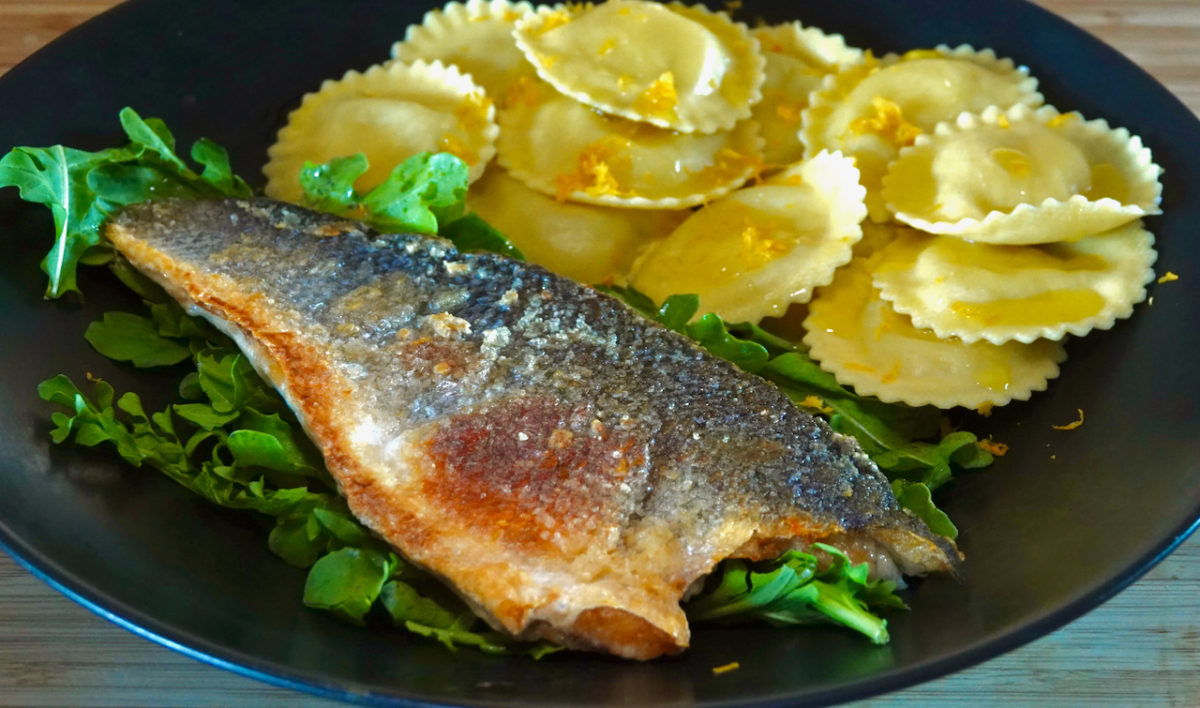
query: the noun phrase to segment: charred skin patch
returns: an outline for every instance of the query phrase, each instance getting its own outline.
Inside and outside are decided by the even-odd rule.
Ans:
[[[422,480],[422,493],[455,516],[464,526],[512,545],[534,548],[577,546],[582,538],[620,521],[624,507],[645,489],[635,480],[646,463],[635,436],[623,431],[597,433],[598,426],[585,409],[567,407],[545,397],[515,398],[477,413],[452,417],[426,440],[431,470]]]

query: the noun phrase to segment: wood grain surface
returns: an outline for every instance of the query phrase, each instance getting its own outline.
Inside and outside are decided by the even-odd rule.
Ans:
[[[861,708],[895,708],[901,706],[1200,706],[1200,538],[1192,538],[1149,574],[1103,606],[1062,629],[1017,650],[957,674],[857,704]],[[55,592],[0,553],[0,706],[334,706],[330,701],[278,688],[200,663],[127,632]],[[1117,48],[1167,86],[1195,112],[1200,113],[1200,2],[1195,0],[1038,0],[1039,4],[1063,16]],[[72,26],[116,4],[109,0],[0,0],[0,74]]]

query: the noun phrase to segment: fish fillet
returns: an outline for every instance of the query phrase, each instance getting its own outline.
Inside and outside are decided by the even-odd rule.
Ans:
[[[683,650],[690,636],[680,597],[725,557],[763,559],[817,541],[830,541],[858,558],[893,563],[908,574],[952,569],[959,559],[955,548],[897,505],[886,479],[853,442],[791,404],[774,386],[741,371],[602,294],[531,265],[487,254],[461,254],[443,240],[411,235],[382,235],[356,223],[267,200],[169,200],[130,207],[109,224],[106,235],[125,256],[195,314],[203,315],[233,337],[266,379],[279,389],[319,448],[354,514],[407,558],[441,577],[493,626],[520,638],[544,638],[572,647],[644,659]]]

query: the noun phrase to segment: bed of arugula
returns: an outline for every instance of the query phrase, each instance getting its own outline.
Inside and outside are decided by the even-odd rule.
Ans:
[[[78,265],[104,265],[145,302],[143,313],[109,312],[87,329],[85,337],[98,353],[136,367],[169,367],[180,374],[177,402],[148,413],[136,392],[117,393],[106,381],[91,380],[87,392],[63,374],[39,384],[39,396],[60,408],[52,416],[52,441],[109,447],[132,466],[153,468],[214,504],[274,517],[267,541],[271,550],[291,565],[308,570],[302,602],[357,624],[383,620],[451,647],[472,646],[489,653],[523,652],[538,657],[558,649],[551,644],[516,642],[487,626],[447,589],[401,558],[352,516],[320,458],[280,396],[262,381],[233,343],[201,319],[190,317],[168,295],[120,258],[100,234],[104,221],[125,205],[169,197],[252,197],[254,192],[232,172],[226,150],[205,138],[194,143],[190,154],[195,170],[177,154],[173,136],[162,121],[125,109],[119,117],[129,143],[93,153],[66,147],[17,147],[0,159],[0,187],[15,186],[23,199],[47,206],[53,214],[56,239],[41,265],[48,277],[47,298],[79,292],[76,276]],[[680,294],[657,304],[630,288],[602,287],[651,319],[696,341],[710,352],[773,382],[798,404],[826,417],[835,430],[853,435],[890,479],[900,504],[922,517],[935,532],[954,539],[958,531],[931,498],[958,470],[985,467],[993,460],[969,431],[944,432],[941,411],[880,402],[848,392],[794,344],[751,324],[729,324],[712,313],[697,317],[698,297]],[[866,564],[853,565],[840,550],[818,543],[810,552],[791,551],[769,562],[724,561],[685,607],[691,620],[724,623],[763,621],[777,626],[832,622],[861,632],[876,644],[888,642],[887,622],[875,611],[906,608],[891,582],[868,580]],[[448,154],[421,154],[397,166],[385,183],[362,195],[352,185],[368,166],[361,154],[307,167],[300,177],[310,207],[362,220],[382,231],[438,234],[465,251],[486,250],[521,259],[521,252],[479,217],[464,212],[468,168]]]

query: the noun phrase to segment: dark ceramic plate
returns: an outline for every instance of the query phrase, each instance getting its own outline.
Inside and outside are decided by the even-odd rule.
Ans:
[[[940,578],[920,583],[911,597],[912,611],[891,619],[893,642],[880,648],[837,630],[700,629],[687,655],[644,665],[568,653],[539,662],[457,653],[398,633],[361,630],[299,605],[303,576],[268,553],[263,525],[242,515],[216,509],[154,474],[123,468],[105,455],[50,448],[47,410],[34,394],[36,382],[60,372],[103,375],[121,390],[152,390],[155,382],[93,354],[80,335],[106,309],[137,305],[102,273],[83,278],[86,303],[44,302],[38,263],[53,230],[46,211],[20,203],[12,189],[0,194],[5,253],[0,269],[0,357],[0,544],[73,598],[136,631],[201,659],[273,682],[338,697],[380,702],[542,705],[768,705],[842,700],[897,688],[970,665],[1040,636],[1089,610],[1137,577],[1187,535],[1200,513],[1200,446],[1197,422],[1200,278],[1195,229],[1200,220],[1200,125],[1184,106],[1130,62],[1063,21],[1019,0],[865,0],[820,3],[746,0],[742,18],[800,19],[879,52],[963,41],[1027,63],[1051,104],[1107,119],[1142,136],[1165,168],[1164,215],[1148,221],[1159,240],[1160,268],[1182,274],[1131,320],[1069,344],[1070,361],[1049,391],[972,424],[1013,447],[990,471],[962,477],[945,499],[969,557],[963,583]],[[204,134],[229,147],[242,174],[254,178],[285,112],[323,79],[382,60],[405,26],[419,20],[427,5],[411,1],[192,0],[129,3],[74,31],[0,79],[0,146],[64,144],[95,149],[117,141],[116,112],[126,104],[164,119],[186,143]],[[1067,434],[1050,426],[1075,419],[1077,408],[1087,412],[1085,426]],[[737,660],[741,670],[715,677],[710,668]]]

